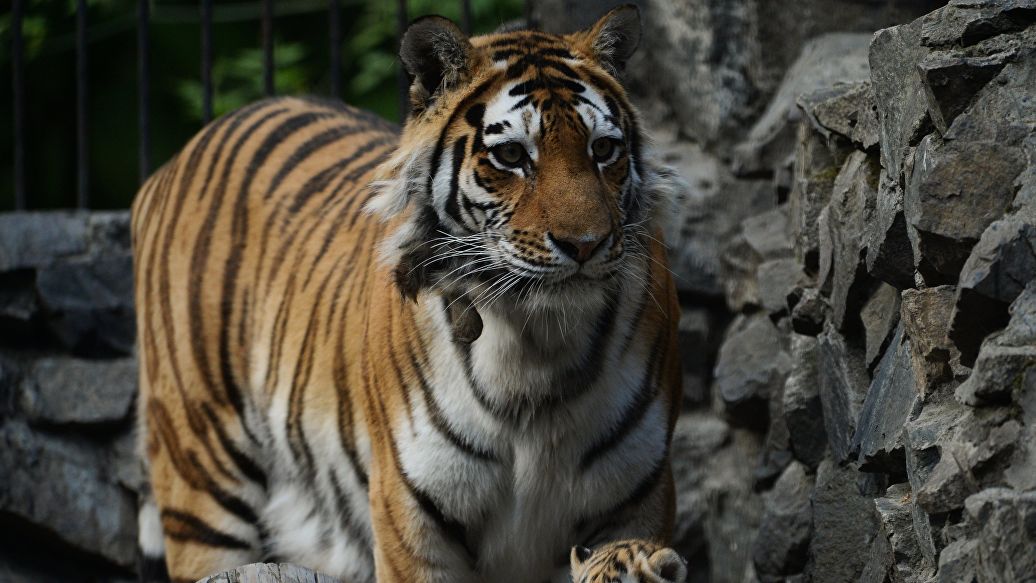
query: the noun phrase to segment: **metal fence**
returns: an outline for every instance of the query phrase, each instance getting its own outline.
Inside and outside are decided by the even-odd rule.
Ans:
[[[11,24],[12,30],[12,70],[14,150],[13,165],[15,210],[27,209],[25,170],[26,163],[25,106],[26,94],[24,64],[23,22],[27,0],[12,0]],[[86,0],[76,0],[76,103],[77,183],[76,206],[82,210],[90,207],[89,145],[88,132],[88,91],[89,87],[87,37],[88,25]],[[137,16],[138,166],[141,183],[150,175],[150,33],[150,0],[138,0]],[[210,121],[213,115],[212,50],[213,0],[200,0],[202,109],[204,123]],[[275,94],[274,42],[273,38],[276,13],[274,0],[261,0],[261,40],[263,56],[263,85],[266,96]],[[339,98],[341,89],[341,0],[328,0],[330,83],[330,94]],[[400,113],[404,117],[408,107],[408,79],[400,66],[398,77]],[[406,0],[397,0],[397,33],[401,37],[409,21]],[[460,0],[461,27],[467,33],[471,32],[471,13],[470,0]],[[531,1],[526,1],[526,15],[531,13]]]

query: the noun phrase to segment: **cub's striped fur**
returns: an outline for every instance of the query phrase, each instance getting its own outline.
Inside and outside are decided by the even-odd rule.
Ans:
[[[589,30],[562,37],[524,30],[467,39],[450,21],[435,17],[415,21],[404,38],[400,55],[412,77],[413,112],[402,132],[370,114],[339,104],[296,98],[273,99],[248,106],[209,125],[144,185],[132,209],[142,387],[139,416],[154,501],[141,508],[141,545],[146,558],[164,555],[171,579],[189,582],[220,569],[265,559],[296,562],[352,582],[568,581],[568,548],[636,537],[664,542],[671,528],[674,500],[668,455],[681,388],[675,329],[678,308],[657,226],[660,203],[673,195],[676,179],[647,156],[635,113],[615,77],[640,36],[637,12],[627,7],[611,12]]]
[[[574,547],[571,552],[571,583],[685,583],[687,575],[686,563],[673,549],[667,548],[642,540],[629,540],[609,543],[593,550],[583,547]]]

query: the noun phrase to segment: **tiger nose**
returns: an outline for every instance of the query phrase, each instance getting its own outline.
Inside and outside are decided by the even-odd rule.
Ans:
[[[566,256],[581,264],[589,260],[593,255],[606,241],[610,239],[611,233],[609,232],[602,235],[590,234],[579,237],[559,236],[549,232],[547,236],[554,246]]]

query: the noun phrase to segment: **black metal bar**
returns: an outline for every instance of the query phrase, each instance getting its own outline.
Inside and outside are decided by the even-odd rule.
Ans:
[[[150,10],[149,0],[138,0],[138,19],[137,30],[138,52],[138,156],[140,182],[143,183],[147,179],[150,169],[149,155],[150,151],[150,110],[149,93],[150,75],[149,66],[150,44],[149,32]]]
[[[274,68],[273,18],[274,13],[272,0],[263,0],[262,5],[262,38],[263,60],[263,75],[264,91],[267,96],[274,96]]]
[[[87,11],[86,0],[78,0],[77,5],[76,67],[77,73],[77,208],[86,209],[89,205],[89,194],[88,189],[89,181],[88,166],[89,160],[87,115],[88,111],[87,32]]]
[[[470,0],[461,0],[461,25],[463,32],[467,35],[471,35],[472,31],[472,22],[471,5]]]
[[[399,117],[401,123],[406,120],[409,112],[409,79],[401,64],[397,59],[397,64],[398,70],[397,77],[399,96]],[[397,0],[397,27],[398,39],[401,43],[403,36],[408,25],[407,0]]]
[[[212,64],[212,0],[202,0],[201,5],[201,66],[202,88],[202,115],[204,123],[208,123],[213,118],[213,91],[211,74]]]
[[[22,27],[24,11],[24,0],[13,0],[11,21],[12,31],[12,69],[14,152],[14,205],[16,210],[23,210],[27,208],[25,184],[25,113]]]
[[[525,16],[526,24],[527,28],[532,29],[537,28],[535,20],[534,12],[533,0],[525,0]]]
[[[330,92],[333,97],[340,98],[341,56],[340,4],[340,0],[330,0],[329,5],[329,9],[330,65]]]

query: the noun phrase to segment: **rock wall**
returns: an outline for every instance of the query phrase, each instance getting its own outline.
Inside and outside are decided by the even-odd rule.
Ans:
[[[136,495],[142,480],[132,433],[132,413],[137,384],[135,359],[131,356],[134,339],[131,261],[127,213],[56,213],[0,214],[0,582],[20,582],[133,580],[136,552]]]

